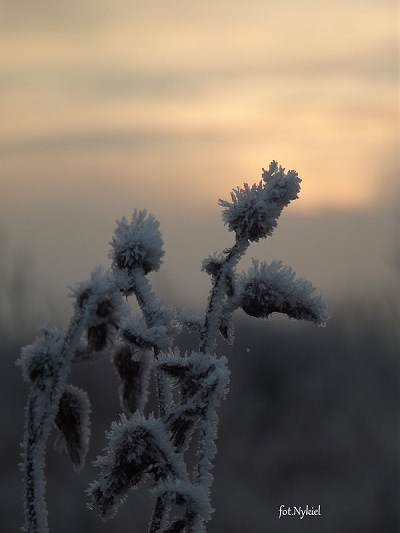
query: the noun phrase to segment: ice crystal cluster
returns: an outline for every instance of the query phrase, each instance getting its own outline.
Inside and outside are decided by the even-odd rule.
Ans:
[[[146,275],[160,268],[164,251],[158,221],[144,210],[134,212],[129,222],[125,217],[118,221],[111,243],[111,269],[96,268],[89,280],[72,287],[73,313],[69,326],[61,331],[50,325],[44,326],[34,342],[23,349],[17,364],[21,367],[24,379],[30,383],[23,448],[25,520],[23,529],[31,533],[44,533],[48,531],[44,470],[47,441],[54,425],[57,432],[56,448],[67,452],[76,470],[83,469],[90,433],[90,403],[87,393],[68,383],[69,372],[76,361],[95,361],[98,354],[108,353],[121,382],[119,392],[122,414],[107,433],[106,453],[97,459],[98,476],[87,490],[88,508],[97,509],[104,521],[113,518],[131,490],[147,479],[155,504],[148,528],[151,533],[204,533],[213,511],[210,498],[212,460],[216,454],[217,410],[227,391],[229,373],[226,357],[215,354],[218,334],[231,343],[233,339],[233,312],[239,308],[250,316],[266,318],[275,313],[283,313],[292,318],[325,325],[329,315],[325,304],[309,281],[296,278],[292,269],[277,261],[269,263],[253,260],[252,268],[238,274],[235,268],[251,243],[270,236],[284,207],[298,196],[301,181],[295,171],[286,171],[273,161],[259,183],[234,190],[231,194],[231,202],[220,200],[223,221],[236,236],[232,247],[203,259],[202,268],[211,278],[211,288],[204,316],[195,316],[185,310],[178,311],[157,298]],[[184,327],[194,331],[199,335],[198,351],[182,354],[175,340]],[[158,406],[156,415],[146,411],[151,378],[154,380]],[[134,314],[127,300],[130,295],[136,298],[141,314]],[[196,466],[189,471],[187,465],[189,456],[196,458]]]

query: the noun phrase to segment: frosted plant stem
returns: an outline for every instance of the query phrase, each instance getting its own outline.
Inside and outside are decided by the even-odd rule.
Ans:
[[[33,385],[26,413],[26,433],[24,445],[25,503],[25,530],[31,533],[44,533],[48,531],[47,518],[47,512],[45,500],[45,479],[44,475],[46,442],[50,434],[58,409],[59,402],[61,398],[74,354],[74,350],[85,327],[86,317],[84,310],[80,310],[79,314],[74,315],[66,332],[58,358],[54,363],[54,371],[47,381]]]
[[[220,269],[215,277],[207,308],[204,329],[201,337],[200,346],[200,351],[205,354],[213,354],[215,347],[217,334],[219,327],[223,306],[226,296],[226,284],[228,274],[233,272],[234,268],[249,246],[249,241],[246,239],[237,239],[231,249],[227,250],[225,260],[221,265]],[[208,493],[212,482],[212,476],[210,472],[211,462],[216,452],[215,441],[217,433],[217,428],[218,418],[213,406],[209,405],[200,422],[200,429],[198,449],[198,460],[195,478],[197,483]],[[199,516],[194,516],[190,531],[199,531],[203,524]]]
[[[47,531],[47,513],[46,504],[44,498],[45,485],[43,472],[45,459],[45,444],[46,438],[43,438],[43,432],[34,427],[34,416],[36,395],[32,394],[29,400],[27,410],[27,432],[25,458],[25,504],[26,524],[24,529],[30,533],[43,532]]]
[[[154,317],[159,309],[159,302],[144,272],[142,267],[137,267],[132,272],[132,279],[134,283],[133,291],[138,302],[140,308],[144,316],[147,326],[150,327],[154,325]]]
[[[216,452],[215,440],[217,435],[217,431],[218,417],[213,406],[208,406],[207,411],[201,420],[200,425],[200,440],[198,452],[199,458],[197,468],[196,479],[197,483],[207,489],[211,486],[212,476],[209,470],[211,465],[211,461],[214,457]]]
[[[134,284],[133,290],[148,327],[156,326],[156,320],[159,315],[160,303],[155,295],[147,278],[146,277],[142,268],[137,268],[132,272]],[[164,418],[166,413],[165,397],[163,381],[158,375],[156,378],[156,386],[160,417]],[[154,351],[156,358],[159,351],[156,348]]]
[[[133,273],[134,285],[133,290],[144,316],[147,326],[151,327],[155,325],[155,319],[159,314],[159,309],[160,305],[142,268],[136,268]],[[154,508],[150,525],[149,533],[155,533],[159,531],[167,513],[167,507],[164,501],[158,497]],[[166,414],[166,407],[164,379],[158,375],[156,377],[156,388],[159,410],[159,414],[161,418],[165,418]],[[155,348],[155,356],[157,357],[159,351]]]
[[[215,278],[211,294],[209,299],[204,328],[201,338],[200,345],[200,352],[205,353],[212,354],[215,347],[217,334],[226,292],[226,282],[228,273],[234,268],[249,246],[249,241],[246,239],[237,239],[235,243],[227,253],[225,260]]]

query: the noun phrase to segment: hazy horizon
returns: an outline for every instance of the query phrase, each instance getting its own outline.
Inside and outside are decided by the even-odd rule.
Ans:
[[[292,215],[289,208],[282,215],[273,236],[260,243],[251,245],[248,255],[238,266],[238,272],[249,266],[252,257],[269,262],[276,259],[293,268],[298,277],[309,279],[332,308],[341,303],[345,305],[355,299],[366,303],[390,294],[396,286],[398,275],[396,262],[398,230],[395,211],[357,212],[332,212],[318,216]],[[10,240],[11,233],[3,225],[0,232],[3,278],[12,284],[15,279],[22,281],[28,308],[24,311],[36,322],[30,325],[37,327],[44,320],[62,320],[65,325],[71,313],[71,302],[67,296],[69,286],[89,278],[91,271],[100,264],[109,267],[109,245],[115,225],[113,213],[91,210],[82,211],[77,218],[78,208],[64,213],[47,212],[25,221],[29,225],[29,243],[25,241],[27,229],[13,232],[14,238]],[[222,250],[233,243],[233,236],[221,222],[220,210],[217,206],[213,211],[191,217],[172,215],[167,219],[160,217],[160,227],[165,245],[164,261],[159,271],[151,274],[150,278],[158,295],[167,302],[199,312],[204,310],[211,280],[201,270],[201,261],[208,255]],[[2,303],[9,303],[6,297]]]

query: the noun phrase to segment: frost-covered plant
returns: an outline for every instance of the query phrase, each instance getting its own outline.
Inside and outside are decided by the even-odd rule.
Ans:
[[[118,222],[111,243],[111,270],[99,268],[93,272],[89,281],[76,285],[71,292],[74,302],[74,312],[69,325],[63,332],[47,324],[32,344],[24,348],[18,362],[24,377],[31,385],[27,409],[23,454],[25,517],[24,530],[30,533],[48,532],[44,474],[46,443],[54,424],[58,432],[56,448],[67,452],[78,471],[83,467],[88,446],[90,404],[86,393],[67,383],[69,372],[74,361],[94,360],[98,353],[108,352],[121,380],[120,397],[123,413],[107,434],[108,444],[105,455],[97,458],[98,477],[87,490],[90,508],[97,508],[104,520],[113,517],[131,489],[148,479],[156,501],[149,527],[151,533],[203,533],[212,512],[210,496],[212,461],[216,452],[217,408],[227,392],[229,377],[226,357],[214,354],[219,333],[229,342],[233,341],[233,311],[240,308],[248,315],[265,318],[276,312],[323,326],[329,317],[326,306],[309,281],[295,278],[295,272],[278,261],[267,263],[254,260],[249,271],[237,274],[235,268],[252,241],[256,242],[272,234],[283,208],[298,196],[301,181],[295,171],[286,172],[273,161],[258,184],[235,189],[231,194],[231,202],[220,200],[225,224],[236,234],[233,246],[203,260],[202,269],[211,276],[212,285],[205,314],[197,317],[184,310],[179,312],[156,297],[146,275],[160,267],[164,253],[158,220],[144,211],[135,211],[130,221],[124,218]],[[196,331],[200,337],[198,350],[191,353],[181,353],[175,342],[183,327]],[[151,375],[154,379],[158,406],[156,415],[146,412]],[[124,297],[135,296],[142,315],[134,315]],[[188,457],[196,457],[195,469],[188,471]]]

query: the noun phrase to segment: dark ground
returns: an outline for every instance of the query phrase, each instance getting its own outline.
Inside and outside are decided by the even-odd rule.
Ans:
[[[220,423],[212,491],[212,503],[216,510],[207,529],[208,533],[314,533],[393,533],[400,530],[399,423],[399,356],[397,311],[373,303],[332,310],[332,320],[325,329],[276,318],[265,321],[237,316],[235,346],[219,345],[219,354],[228,355],[231,374],[230,392],[219,411]],[[95,512],[87,509],[84,490],[97,474],[91,464],[105,445],[104,432],[119,415],[118,381],[109,361],[74,369],[70,381],[88,391],[92,402],[92,442],[87,464],[81,475],[74,472],[66,456],[61,456],[53,449],[54,435],[49,440],[47,462],[47,498],[51,533],[145,532],[154,501],[145,487],[131,493],[115,519],[104,524]],[[18,531],[23,522],[21,473],[18,467],[28,389],[14,364],[21,346],[34,340],[32,334],[22,332],[19,339],[5,331],[1,338],[0,376],[2,397],[0,407],[3,434],[0,443],[2,460],[0,514],[1,532],[9,533]],[[321,505],[321,516],[278,518],[280,507],[307,506],[316,508]],[[195,345],[195,338],[181,339],[184,346]]]

